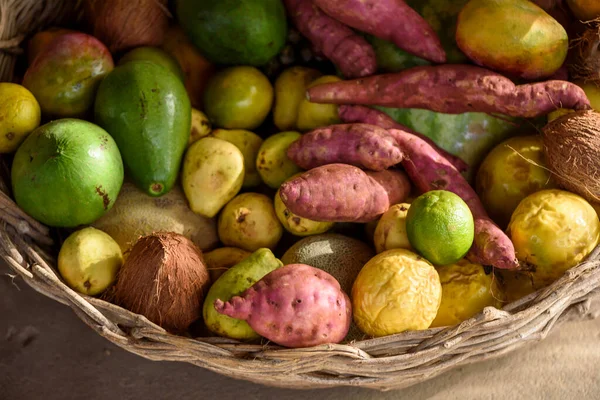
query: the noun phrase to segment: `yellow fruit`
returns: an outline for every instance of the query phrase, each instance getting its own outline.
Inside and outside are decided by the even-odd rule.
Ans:
[[[541,135],[513,137],[497,145],[486,157],[479,168],[476,177],[476,190],[491,218],[503,229],[507,226],[512,214],[521,200],[530,194],[540,190],[558,187],[551,178],[551,174],[546,168],[543,143]]]
[[[203,137],[208,136],[212,130],[212,126],[207,116],[202,112],[194,108],[192,108],[191,128],[191,132],[188,144],[188,146],[195,142]]]
[[[215,282],[223,273],[231,267],[237,264],[252,254],[250,252],[234,247],[222,247],[203,254],[206,265],[211,278],[211,282]]]
[[[501,308],[504,295],[501,290],[497,279],[491,271],[487,274],[482,265],[470,263],[465,258],[457,263],[437,268],[442,287],[442,298],[440,307],[431,327],[438,327],[455,325],[474,316],[489,306]]]
[[[31,92],[21,85],[5,82],[0,82],[0,153],[13,153],[28,135],[40,125],[41,115],[40,107],[37,101]]]
[[[507,303],[511,303],[520,299],[536,291],[537,289],[531,272],[507,270],[498,270],[498,272],[503,281],[505,299]]]
[[[406,228],[406,216],[409,210],[410,204],[406,203],[397,204],[389,208],[381,217],[375,229],[374,236],[374,243],[377,253],[396,248],[401,248],[413,250],[407,235]]]
[[[243,184],[244,188],[259,186],[262,182],[261,176],[256,168],[256,162],[258,153],[263,143],[263,139],[255,133],[245,130],[233,130],[217,129],[212,132],[212,136],[229,142],[235,145],[242,152],[244,160],[245,174]]]
[[[240,129],[253,130],[262,124],[270,111],[273,101],[273,88],[267,77],[257,68],[249,66],[237,66],[227,68],[216,73],[208,82],[204,95],[204,111],[215,127],[230,129]]]
[[[406,249],[394,249],[379,254],[370,260],[362,269],[355,280],[352,290],[352,301],[354,321],[361,331],[369,335],[377,337],[399,333],[409,330],[418,330],[427,329],[433,321],[438,311],[441,301],[442,289],[438,274],[433,265],[418,255]]]
[[[107,233],[92,227],[88,227],[70,234],[61,247],[58,258],[58,268],[59,272],[69,287],[80,293],[92,296],[98,295],[104,291],[115,281],[117,273],[123,263],[123,256],[119,246]]]
[[[597,0],[567,0],[567,4],[572,11],[575,17],[581,21],[589,21],[594,19],[600,17],[600,2]]]
[[[273,110],[273,118],[275,126],[282,131],[292,130],[296,129],[296,124],[298,117],[298,111],[300,103],[306,98],[306,89],[310,83],[322,75],[320,71],[310,68],[299,66],[294,66],[283,71],[276,80],[274,85],[275,95],[275,100]]]
[[[507,232],[514,245],[517,257],[522,263],[535,267],[533,274],[536,285],[544,285],[549,284],[560,277],[567,270],[582,261],[594,248],[598,243],[600,236],[600,221],[593,207],[583,198],[570,192],[556,189],[549,189],[534,193],[522,200],[513,214],[508,227]]]
[[[290,233],[296,236],[307,236],[325,233],[333,227],[335,223],[331,222],[320,222],[297,216],[288,209],[283,202],[280,196],[280,190],[278,189],[274,198],[274,205],[277,217],[285,229]],[[297,173],[289,179],[294,178],[302,174],[303,173]]]
[[[468,206],[459,196],[452,192],[443,190],[434,190],[425,193],[416,198],[411,204],[406,216],[406,228],[407,236],[412,247],[434,265],[445,265],[454,263],[463,258],[471,247],[474,239],[474,221],[473,216]]]
[[[556,110],[551,112],[547,115],[547,121],[548,123],[564,115],[575,111],[576,110],[560,108]]]
[[[301,102],[298,109],[297,125],[297,129],[304,132],[320,127],[339,123],[341,122],[338,115],[338,106],[334,104],[324,104],[312,103],[304,98]],[[342,81],[339,77],[331,75],[326,75],[315,80],[306,88],[310,88],[320,84]]]

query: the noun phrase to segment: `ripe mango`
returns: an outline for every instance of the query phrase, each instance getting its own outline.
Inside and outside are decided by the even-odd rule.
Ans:
[[[531,79],[540,79],[552,76],[563,64],[567,55],[569,41],[567,33],[560,23],[535,4],[527,0],[471,0],[460,12],[457,25],[456,40],[459,47],[471,60],[477,64],[516,78]]]

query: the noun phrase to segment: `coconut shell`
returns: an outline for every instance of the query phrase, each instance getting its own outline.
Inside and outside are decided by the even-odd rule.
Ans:
[[[567,190],[580,195],[589,201],[600,202],[600,113],[591,110],[568,113],[554,120],[543,128],[543,138],[547,165],[553,175],[553,179],[561,186]]]
[[[127,259],[118,274],[116,283],[106,296],[108,300],[135,313],[143,315],[151,321],[171,332],[178,333],[186,331],[190,325],[201,317],[203,301],[209,287],[209,274],[201,251],[189,239],[179,234],[168,232],[160,232],[141,237],[133,246]]]
[[[121,53],[139,46],[160,46],[164,39],[165,34],[168,28],[170,15],[167,6],[168,0],[85,0],[84,5],[85,20],[91,25],[91,33],[106,45],[113,54]]]
[[[571,77],[575,80],[579,80],[585,82],[593,82],[600,85],[600,19],[592,23],[588,24],[588,28],[577,38],[572,41],[572,60],[569,64],[569,70]]]

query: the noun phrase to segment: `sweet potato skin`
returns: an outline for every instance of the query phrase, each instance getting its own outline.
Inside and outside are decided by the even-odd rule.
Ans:
[[[268,274],[239,296],[234,297],[225,303],[217,299],[213,305],[218,312],[234,318],[243,319],[260,335],[282,346],[293,348],[307,347],[330,343],[339,343],[344,339],[348,332],[352,318],[352,308],[350,298],[341,289],[338,281],[325,271],[303,264],[290,264]]]
[[[375,51],[365,39],[355,33],[347,26],[325,14],[310,0],[284,0],[288,15],[302,35],[306,37],[313,45],[318,53],[322,53],[339,68],[343,75],[349,78],[354,78],[372,75],[376,72],[377,67]]]
[[[437,63],[446,63],[446,54],[436,33],[426,20],[402,0],[313,0],[316,5],[328,15],[343,23],[360,31],[369,33],[384,40],[390,41],[400,48],[421,58]]]
[[[338,108],[338,114],[343,121],[350,123],[355,122],[360,123],[360,122],[373,125],[387,129],[398,129],[412,134],[421,138],[438,150],[439,153],[443,156],[461,172],[466,172],[469,168],[468,164],[458,157],[437,146],[433,140],[426,136],[414,131],[407,127],[398,123],[386,114],[374,109],[362,106],[351,106],[343,105]],[[388,131],[392,136],[394,135]]]
[[[396,73],[376,75],[370,77],[314,86],[307,91],[307,96],[311,102],[324,103],[367,105],[375,105],[400,108],[420,108],[442,113],[455,114],[470,112],[496,113],[514,117],[533,118],[545,115],[559,108],[582,110],[591,109],[590,102],[582,88],[570,82],[557,80],[526,84],[517,86],[508,78],[484,68],[470,65],[453,65],[448,64],[436,66],[418,66]]]
[[[470,261],[492,266],[503,269],[514,269],[519,267],[513,244],[506,234],[491,220],[476,193],[456,168],[431,145],[422,139],[403,130],[390,129],[389,132],[393,134],[404,154],[402,165],[413,183],[419,191],[424,192],[432,190],[446,190],[451,191],[460,196],[468,205],[473,215],[475,224],[475,237],[474,242],[467,256]],[[348,107],[341,118],[350,123],[349,119],[355,120],[366,113],[354,112],[353,107]],[[370,121],[373,123],[379,111],[372,110]]]
[[[366,172],[354,166],[339,163],[326,165],[309,170],[301,175],[282,184],[280,188],[280,195],[283,202],[290,211],[296,215],[316,221],[329,222],[369,222],[374,220],[386,211],[392,205],[404,201],[410,193],[410,182],[405,174],[398,170],[388,170],[377,172]]]
[[[287,155],[294,163],[306,170],[329,164],[340,163],[352,165],[374,171],[381,171],[399,163],[403,157],[398,145],[385,129],[370,125],[362,124],[338,124],[316,129],[304,134],[288,148]]]

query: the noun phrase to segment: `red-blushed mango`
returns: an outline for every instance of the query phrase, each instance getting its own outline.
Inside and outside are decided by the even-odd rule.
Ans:
[[[471,60],[477,64],[517,78],[530,79],[539,79],[551,76],[562,66],[568,52],[568,35],[562,25],[537,5],[527,0],[471,0],[459,13],[456,35],[456,40],[459,47]]]
[[[115,67],[112,56],[104,44],[94,37],[84,33],[66,33],[57,37],[37,56],[26,72],[23,82],[23,86],[30,90],[39,102],[43,114],[55,118],[78,117],[84,117],[94,103],[96,92],[103,78]]]

